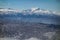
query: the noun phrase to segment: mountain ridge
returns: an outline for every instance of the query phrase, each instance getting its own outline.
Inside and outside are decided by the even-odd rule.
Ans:
[[[46,10],[38,8],[34,8],[23,10],[16,10],[11,8],[3,9],[5,8],[0,8],[0,13],[1,15],[2,13],[1,12],[7,12],[4,14],[8,13],[7,14],[10,12],[14,12],[14,13],[18,12],[16,13],[21,13],[25,15],[28,14],[32,15],[33,14],[37,14],[35,15],[43,14],[41,15],[46,14],[50,14],[57,15],[56,12],[50,11],[51,10]]]

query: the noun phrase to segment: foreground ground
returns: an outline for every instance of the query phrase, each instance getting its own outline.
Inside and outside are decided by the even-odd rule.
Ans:
[[[10,22],[8,23],[0,23],[0,40],[60,40],[60,29],[58,25],[57,26],[55,25],[51,25],[53,24],[49,25],[50,24],[37,23],[23,22],[16,23]]]

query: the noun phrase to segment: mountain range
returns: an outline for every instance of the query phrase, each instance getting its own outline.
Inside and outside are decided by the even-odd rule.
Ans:
[[[21,21],[19,20],[26,22],[33,22],[40,23],[51,24],[60,25],[60,15],[57,15],[57,13],[49,10],[46,10],[38,8],[34,8],[23,10],[22,11],[16,10],[9,8],[8,9],[0,8],[0,21],[1,19],[6,20],[6,19],[9,20],[16,20]]]

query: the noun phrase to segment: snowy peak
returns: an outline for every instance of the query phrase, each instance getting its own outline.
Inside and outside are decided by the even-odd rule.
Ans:
[[[38,8],[30,8],[32,9],[23,10],[22,13],[27,14],[27,13],[30,14],[39,14],[37,15],[42,14],[55,14],[57,13],[49,10],[46,10]]]
[[[9,8],[5,9],[6,8],[0,8],[0,12],[18,12],[20,11]]]
[[[12,12],[15,13],[21,13],[25,15],[28,14],[32,15],[33,14],[37,14],[38,15],[42,14],[42,15],[46,14],[51,15],[49,14],[53,14],[57,15],[56,12],[50,11],[51,10],[46,10],[38,8],[33,8],[25,10],[23,10],[21,11],[9,8],[5,9],[6,8],[0,8],[0,14],[4,14],[2,13],[8,14]]]
[[[51,13],[49,12],[51,11],[42,9],[38,8],[34,8],[36,9],[32,8],[32,10],[36,13]]]
[[[19,12],[21,11],[9,8],[5,9],[6,8],[0,8],[0,14],[12,14],[13,13],[14,14]]]
[[[39,10],[41,9],[39,8],[31,8],[32,11]]]

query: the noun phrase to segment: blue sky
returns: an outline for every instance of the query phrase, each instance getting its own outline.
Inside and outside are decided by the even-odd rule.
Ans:
[[[11,8],[20,10],[32,8],[38,7],[38,8],[51,10],[55,11],[59,11],[60,10],[59,6],[60,8],[59,3],[60,5],[59,1],[55,0],[0,0],[0,7],[7,8]]]

